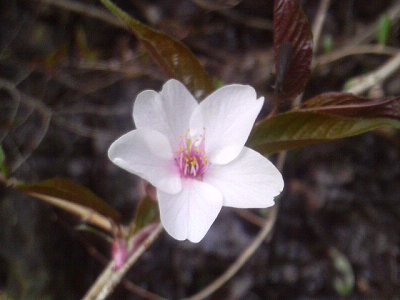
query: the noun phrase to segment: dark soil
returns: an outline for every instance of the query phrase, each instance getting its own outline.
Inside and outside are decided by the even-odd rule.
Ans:
[[[166,78],[148,56],[134,37],[127,32],[90,17],[36,1],[12,0],[0,2],[0,140],[13,176],[21,180],[37,181],[63,175],[89,188],[118,210],[128,224],[138,200],[137,178],[113,165],[106,156],[110,143],[123,133],[133,129],[131,114],[133,99],[144,89],[159,89]],[[240,271],[209,299],[400,299],[400,145],[398,131],[382,130],[328,144],[316,145],[288,152],[284,168],[285,189],[280,198],[279,214],[271,241],[262,245]],[[80,223],[75,217],[0,185],[0,300],[3,292],[13,299],[80,299],[103,269],[100,256],[110,257],[109,244],[96,234],[74,229]],[[259,95],[271,98],[273,80],[272,0],[214,1],[210,0],[142,1],[115,1],[134,17],[183,41],[196,55],[211,75],[225,83],[245,83],[255,87]],[[254,238],[260,228],[244,219],[231,209],[224,209],[207,235],[199,244],[175,241],[164,232],[126,276],[138,286],[168,299],[177,299],[194,294],[222,274]],[[334,50],[346,46],[399,1],[380,0],[350,1],[332,0],[324,25],[321,40],[332,37]],[[316,67],[304,94],[305,99],[323,92],[341,90],[348,79],[377,68],[387,61],[388,55],[366,54],[347,57]],[[374,90],[381,95],[400,95],[400,79],[398,71]],[[120,285],[110,299],[143,299],[139,295]],[[307,15],[313,22],[320,0],[302,0],[302,4]],[[392,23],[389,46],[400,47],[398,21]],[[223,4],[224,9],[212,12],[194,3],[205,5],[210,2]],[[11,83],[21,96],[19,105],[4,84]],[[79,2],[102,8],[96,0],[79,0]],[[11,127],[8,121],[16,110],[17,116]],[[268,216],[268,211],[254,211],[255,215]],[[53,115],[49,125],[45,116],[50,110]],[[267,102],[264,113],[273,105]],[[376,43],[374,37],[364,44]],[[319,50],[316,59],[324,53]]]

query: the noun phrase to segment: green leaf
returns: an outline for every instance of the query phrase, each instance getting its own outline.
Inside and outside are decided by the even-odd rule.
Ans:
[[[382,14],[380,17],[378,25],[377,36],[378,44],[381,45],[387,45],[387,43],[389,39],[391,28],[391,21],[388,15],[386,14]]]
[[[89,232],[103,239],[111,244],[113,240],[112,236],[111,236],[103,231],[100,230],[96,227],[90,225],[86,223],[81,223],[74,227],[75,230]]]
[[[138,207],[137,207],[134,219],[131,225],[131,235],[139,231],[139,230],[147,225],[152,223],[156,223],[160,222],[158,203],[152,199],[148,196],[145,196],[139,203]]]
[[[353,269],[351,264],[347,257],[343,253],[339,252],[336,248],[329,248],[328,254],[332,261],[333,269],[334,273],[333,280],[332,284],[337,293],[342,296],[346,296],[350,294],[353,290],[355,285],[355,277]]]
[[[3,149],[0,145],[0,172],[6,174],[8,174],[8,170],[6,166],[6,157]]]
[[[293,149],[316,143],[328,142],[356,135],[384,126],[394,127],[400,129],[400,121],[392,118],[355,118],[310,111],[303,111],[299,110],[280,114],[265,120],[256,125],[249,138],[247,145],[263,154],[270,154],[285,150]]]
[[[322,39],[322,44],[323,52],[326,54],[332,52],[333,48],[333,39],[332,35],[328,34],[326,35],[324,35]]]
[[[97,61],[98,55],[97,51],[89,46],[84,28],[82,27],[84,26],[79,26],[75,31],[75,43],[77,54],[79,58],[80,59],[84,59],[93,62]]]
[[[94,211],[104,216],[113,220],[117,223],[119,221],[120,217],[119,213],[102,199],[87,188],[77,184],[70,180],[65,178],[55,178],[34,184],[19,184],[16,188],[21,191],[35,197],[46,201],[68,211],[75,212],[72,208],[77,204],[85,209]],[[55,200],[52,203],[51,199]],[[49,201],[45,199],[50,199]]]
[[[190,50],[180,42],[161,32],[153,29],[141,23],[134,19],[109,0],[100,0],[112,13],[125,23],[142,43],[161,68],[169,77],[174,78],[182,82],[191,92],[199,100],[205,97],[214,90],[214,86],[212,80]]]

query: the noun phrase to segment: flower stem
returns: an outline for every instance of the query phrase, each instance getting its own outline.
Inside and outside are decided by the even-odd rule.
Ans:
[[[98,277],[96,281],[91,287],[82,300],[103,300],[112,293],[114,289],[121,281],[123,277],[131,267],[156,239],[161,232],[163,228],[161,224],[158,224],[151,233],[136,250],[116,272],[114,269],[114,260],[110,261],[106,268],[103,270],[102,274]]]

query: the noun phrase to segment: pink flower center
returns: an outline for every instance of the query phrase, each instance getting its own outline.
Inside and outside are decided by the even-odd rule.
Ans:
[[[175,160],[179,168],[181,176],[187,178],[191,178],[202,179],[202,176],[207,169],[210,163],[205,152],[205,139],[204,134],[199,136],[194,142],[190,139],[189,128],[187,132],[184,136],[180,136],[179,150],[175,151]]]

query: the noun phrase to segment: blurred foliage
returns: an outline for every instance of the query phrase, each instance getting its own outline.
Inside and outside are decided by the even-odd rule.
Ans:
[[[6,159],[4,151],[2,147],[0,145],[0,173],[8,174],[6,173],[8,173],[6,165]]]
[[[378,25],[377,36],[378,44],[383,46],[388,44],[389,39],[391,31],[391,23],[390,19],[387,14],[382,14],[379,19]]]
[[[58,202],[50,202],[54,205],[56,205],[65,210],[71,210],[74,203],[82,206],[88,211],[87,215],[90,220],[91,216],[90,210],[91,209],[114,221],[118,224],[120,216],[119,212],[105,202],[105,201],[88,189],[73,182],[73,181],[66,178],[54,178],[42,182],[30,184],[18,184],[17,189],[21,191],[45,201],[49,197],[53,198]],[[61,203],[58,205],[55,203]]]
[[[197,59],[187,47],[180,42],[172,38],[166,34],[153,29],[145,25],[134,19],[118,7],[112,2],[108,0],[101,0],[102,3],[113,13],[128,26],[141,42],[159,65],[162,70],[170,77],[181,81],[198,100],[205,98],[210,93],[215,89],[212,81]]]
[[[400,128],[399,115],[399,99],[380,97],[372,99],[339,93],[325,93],[312,98],[299,107],[261,121],[254,129],[247,144],[264,154],[268,154],[322,142],[329,142],[363,133],[384,126]],[[275,66],[277,76],[276,95],[279,102],[291,101],[303,91],[309,79],[312,54],[312,36],[309,22],[297,0],[276,0],[274,8],[274,26],[273,30]],[[211,79],[193,53],[182,43],[162,32],[149,27],[132,18],[108,0],[101,0],[133,33],[166,74],[183,82],[198,99],[202,99],[216,88],[223,86],[226,79]],[[46,98],[40,105],[29,97],[24,98],[25,103],[29,103],[26,116],[15,118],[10,122],[2,119],[0,125],[8,131],[22,124],[34,109],[45,107],[47,112],[51,112],[50,108],[58,108],[68,104],[79,93],[84,94],[83,87],[90,86],[93,82],[88,83],[85,77],[76,77],[76,82],[67,76],[59,76],[70,56],[70,41],[62,40],[58,45],[50,48],[36,66],[40,72],[40,67],[54,75],[53,79],[65,85],[60,93],[53,92],[50,88],[46,89],[51,77],[46,77],[44,91],[54,93],[54,98],[67,94],[56,104]],[[119,213],[88,189],[65,178],[55,178],[34,184],[13,186],[26,193],[61,199],[70,204],[78,204],[90,210],[98,212],[107,218],[113,219],[115,223],[119,223]],[[339,295],[348,296],[354,288],[354,274],[350,258],[333,249],[329,254],[334,270],[332,285]],[[136,232],[147,224],[159,221],[157,204],[146,195],[139,204],[131,226],[132,232]],[[78,26],[73,32],[77,58],[86,61],[99,63],[99,49],[90,45],[84,28]],[[26,273],[13,261],[14,272],[10,277],[19,279],[15,288],[22,293],[16,295],[21,299],[28,295],[35,283],[29,281],[32,274]],[[379,44],[387,45],[392,27],[388,14],[383,14],[380,19],[376,37]],[[86,128],[69,124],[57,114],[53,114],[52,118],[75,133],[93,137],[94,133]],[[50,36],[47,31],[52,26],[44,27],[38,26],[33,33],[36,44],[40,44]],[[8,173],[4,150],[0,147],[0,173]],[[237,57],[216,52],[216,57],[228,65]],[[240,32],[244,41],[249,37],[242,33],[247,28],[241,24],[237,26],[226,26],[235,33]],[[327,34],[324,43],[324,52],[332,51],[332,36]],[[19,89],[25,89],[34,94],[37,88],[36,82]],[[263,76],[261,85],[265,85],[264,78],[269,71],[268,65],[268,72],[257,70],[254,77]],[[33,270],[40,280],[47,281],[46,273]],[[244,77],[239,77],[236,69],[232,68],[233,78],[253,82]],[[14,53],[6,45],[1,54],[6,56]],[[262,32],[260,41],[271,34]],[[103,88],[109,82],[104,81],[97,85]],[[305,194],[309,196],[312,192],[307,186]],[[67,18],[64,14],[61,22],[66,22]],[[313,199],[306,199],[309,206]],[[59,33],[59,28],[55,28],[55,35]],[[69,88],[75,92],[64,92]],[[34,136],[30,131],[26,136]],[[258,61],[253,64],[258,68]],[[43,95],[41,90],[36,95]],[[257,54],[251,53],[253,59]],[[52,165],[53,172],[57,167]],[[234,42],[234,49],[238,48]]]
[[[329,253],[330,258],[331,256],[333,267],[334,275],[332,284],[335,290],[338,294],[342,296],[346,296],[350,295],[354,288],[355,284],[355,277],[353,269],[351,263],[345,255],[334,248],[330,248]]]

